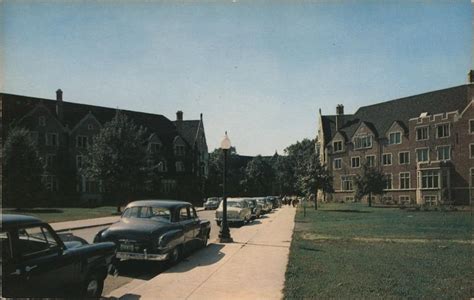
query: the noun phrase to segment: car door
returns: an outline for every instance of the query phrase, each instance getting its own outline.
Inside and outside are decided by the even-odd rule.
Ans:
[[[62,243],[49,226],[42,224],[20,229],[19,228],[16,249],[19,255],[17,267],[22,275],[26,287],[34,292],[31,296],[61,296],[69,293],[68,287],[75,283],[78,279],[74,276],[78,273],[79,262],[79,258],[72,257]]]
[[[183,226],[184,234],[184,239],[186,244],[190,242],[194,239],[194,220],[191,218],[190,213],[189,206],[184,206],[180,208],[179,213],[179,221],[182,226]]]
[[[203,233],[201,233],[201,229],[200,220],[193,206],[191,206],[189,207],[190,217],[193,221],[193,239],[197,240],[198,239],[203,238]]]

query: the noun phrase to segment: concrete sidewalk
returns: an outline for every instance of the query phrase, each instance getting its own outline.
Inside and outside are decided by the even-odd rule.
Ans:
[[[135,280],[111,293],[108,297],[126,299],[279,299],[283,297],[282,290],[284,286],[285,275],[294,224],[295,208],[285,207],[255,222],[236,230],[233,234],[234,244],[211,244],[206,248],[196,252],[176,266],[148,281]]]
[[[120,220],[120,216],[110,216],[112,217],[107,217],[88,219],[61,222],[51,223],[50,224],[55,231],[60,232],[96,227],[110,225]],[[196,211],[202,211],[205,209],[201,207],[196,207]]]

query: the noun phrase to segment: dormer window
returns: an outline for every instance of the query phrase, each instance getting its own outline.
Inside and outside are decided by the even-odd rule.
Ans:
[[[156,153],[160,151],[161,150],[161,146],[163,146],[159,143],[150,143],[150,150],[152,153]]]
[[[356,136],[353,141],[354,143],[354,148],[357,149],[362,149],[371,148],[372,146],[372,135],[368,135],[364,136]]]
[[[334,140],[333,145],[334,152],[342,152],[343,150],[343,141],[335,141]]]
[[[397,144],[401,144],[401,132],[393,132],[389,134],[389,144],[392,145]]]
[[[185,146],[183,145],[175,145],[174,150],[175,155],[178,156],[184,156],[185,154]]]

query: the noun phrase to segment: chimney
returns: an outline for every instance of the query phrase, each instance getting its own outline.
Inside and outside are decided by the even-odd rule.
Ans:
[[[336,130],[339,131],[343,124],[344,107],[342,104],[338,104],[336,108]]]
[[[177,111],[176,114],[176,120],[179,121],[183,121],[183,112],[181,111]]]
[[[63,120],[63,93],[61,89],[58,89],[56,92],[56,113],[59,120],[61,123]]]
[[[474,83],[474,70],[470,70],[468,74],[468,83]]]

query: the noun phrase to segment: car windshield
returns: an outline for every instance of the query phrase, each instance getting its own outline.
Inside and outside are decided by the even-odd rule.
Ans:
[[[169,209],[167,208],[159,207],[137,206],[136,207],[132,207],[125,210],[122,216],[122,218],[141,218],[156,219],[164,221],[170,221],[170,218],[171,214]]]
[[[226,204],[230,207],[233,207],[242,208],[243,206],[241,202],[239,201],[230,201]]]
[[[252,207],[256,206],[256,201],[254,200],[247,200],[248,203],[250,207]]]

